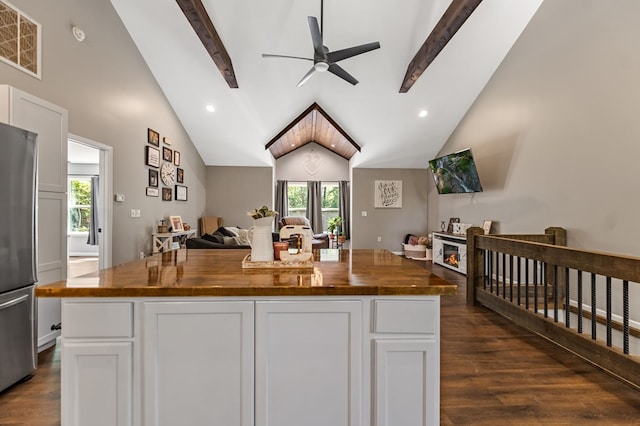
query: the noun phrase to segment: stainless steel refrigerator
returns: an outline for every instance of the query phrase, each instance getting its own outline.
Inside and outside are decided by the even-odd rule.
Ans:
[[[36,244],[37,156],[37,135],[31,132],[0,123],[0,391],[23,379],[32,375],[37,365],[36,350],[36,302],[34,296],[35,283],[37,279]]]

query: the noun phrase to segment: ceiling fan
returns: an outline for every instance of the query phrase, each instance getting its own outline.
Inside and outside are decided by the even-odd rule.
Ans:
[[[314,51],[313,58],[308,58],[295,56],[271,54],[262,54],[262,58],[287,58],[313,61],[313,66],[304,76],[297,85],[299,87],[306,83],[316,72],[323,72],[328,71],[353,85],[358,84],[358,80],[337,64],[337,62],[381,47],[378,41],[331,52],[323,43],[322,31],[318,24],[317,18],[312,16],[307,17],[312,39]],[[323,1],[321,1],[321,26],[323,15]]]

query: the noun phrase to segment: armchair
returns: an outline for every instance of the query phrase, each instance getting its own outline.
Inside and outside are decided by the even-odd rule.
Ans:
[[[307,226],[311,228],[309,220],[305,217],[299,216],[286,216],[282,217],[278,223],[278,229],[288,225],[298,225]],[[312,249],[318,249],[329,248],[329,237],[327,233],[321,233],[317,234],[314,232],[312,242]]]

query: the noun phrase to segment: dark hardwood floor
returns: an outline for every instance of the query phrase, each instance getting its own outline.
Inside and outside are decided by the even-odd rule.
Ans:
[[[544,339],[512,324],[506,319],[482,307],[468,307],[465,303],[465,276],[427,262],[416,262],[459,286],[459,295],[442,298],[441,342],[441,425],[589,425],[609,425],[640,424],[640,393],[604,373]],[[56,347],[39,354],[39,369],[30,381],[17,384],[0,394],[0,425],[20,425],[47,426],[60,424],[60,349]]]

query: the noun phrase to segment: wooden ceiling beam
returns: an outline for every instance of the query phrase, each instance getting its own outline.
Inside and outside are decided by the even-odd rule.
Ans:
[[[453,0],[452,2],[425,41],[409,64],[403,81],[399,91],[401,93],[406,93],[413,85],[460,28],[482,0]]]
[[[201,0],[176,0],[178,4],[199,38],[221,73],[230,88],[238,88],[238,83],[235,75],[230,57],[211,20]]]

